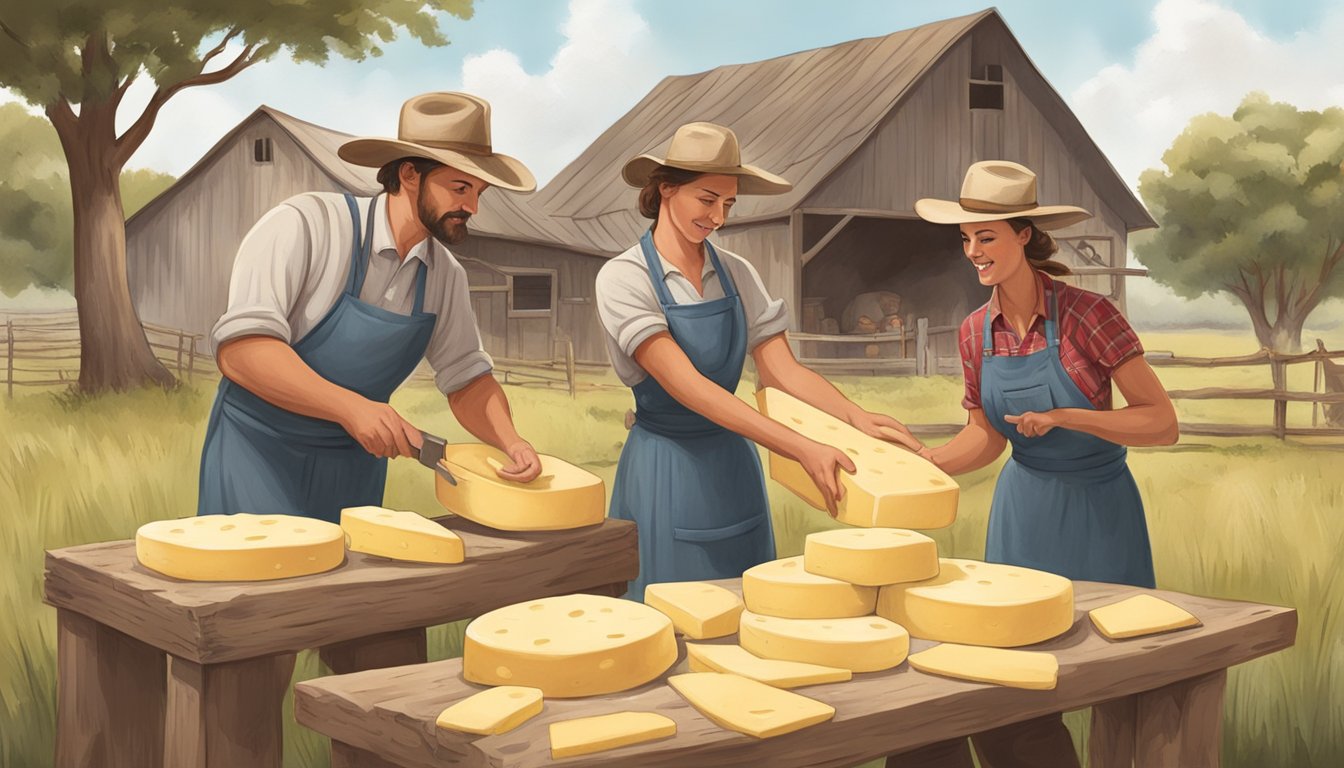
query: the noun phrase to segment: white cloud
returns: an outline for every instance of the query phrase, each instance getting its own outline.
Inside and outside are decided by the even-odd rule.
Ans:
[[[520,158],[533,172],[542,186],[655,85],[660,76],[655,46],[649,27],[629,0],[571,0],[568,18],[562,30],[565,40],[544,74],[527,74],[514,52],[498,49],[465,59],[462,78],[464,90],[484,97],[492,104],[492,141],[497,150]],[[518,119],[527,114],[533,119]]]

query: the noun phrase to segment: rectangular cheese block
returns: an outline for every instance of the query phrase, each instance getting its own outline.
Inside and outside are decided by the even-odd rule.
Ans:
[[[1034,690],[1053,690],[1057,685],[1058,662],[1051,653],[991,648],[944,643],[908,657],[909,665],[918,671],[966,680]]]
[[[838,503],[838,521],[852,526],[926,529],[950,526],[955,519],[960,489],[953,479],[930,462],[899,446],[868,435],[849,424],[774,388],[765,388],[756,392],[760,412],[811,439],[846,451],[857,467],[856,475],[841,470],[839,476],[845,491],[844,499]],[[824,500],[810,477],[797,461],[772,451],[769,455],[770,476],[817,509],[825,509]]]
[[[340,525],[345,534],[347,546],[352,551],[394,559],[425,563],[452,564],[464,562],[464,543],[457,534],[415,512],[386,509],[375,505],[342,509]]]
[[[859,585],[878,586],[932,578],[939,573],[939,561],[936,543],[930,538],[915,531],[887,528],[844,528],[811,533],[805,539],[803,566],[808,573]]]
[[[850,681],[853,672],[847,669],[793,661],[761,658],[745,650],[739,645],[726,645],[687,643],[686,647],[689,666],[692,672],[718,672],[734,674],[783,689],[819,684]]]
[[[677,733],[676,723],[665,715],[649,712],[620,712],[611,714],[560,721],[549,725],[552,759],[578,756],[673,736]]]
[[[1200,620],[1182,608],[1152,595],[1140,594],[1113,604],[1094,609],[1088,613],[1092,622],[1103,635],[1111,639],[1125,639],[1201,625]]]
[[[645,589],[644,603],[670,617],[677,631],[692,639],[709,639],[731,635],[737,631],[740,615],[744,607],[742,599],[732,592],[719,586],[703,582],[669,582],[649,584]]]
[[[499,686],[479,692],[443,710],[436,720],[437,727],[484,735],[500,734],[512,730],[543,710],[543,695],[540,689],[521,686]]]
[[[345,561],[344,533],[337,524],[315,519],[289,515],[263,515],[239,513],[230,515],[211,515],[155,521],[143,525],[136,531],[135,546],[137,560],[145,567],[174,578],[196,581],[258,581],[316,574],[336,568]]]
[[[529,483],[519,483],[502,479],[494,467],[512,463],[507,455],[492,446],[480,444],[453,444],[445,447],[443,464],[459,482],[454,486],[436,473],[436,496],[444,508],[462,517],[492,528],[511,531],[560,530],[600,524],[606,517],[606,497],[602,478],[553,456],[541,455],[542,475]]]
[[[788,733],[832,719],[836,710],[828,704],[737,675],[708,672],[697,672],[668,677],[668,683],[703,715],[724,728],[759,738],[767,738]]]

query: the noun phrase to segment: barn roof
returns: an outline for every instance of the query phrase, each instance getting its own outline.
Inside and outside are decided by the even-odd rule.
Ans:
[[[743,197],[734,208],[734,219],[782,217],[798,206],[878,129],[879,125],[945,52],[980,24],[994,23],[1008,29],[995,10],[990,10],[925,25],[879,37],[867,38],[752,63],[723,66],[698,74],[667,77],[539,192],[536,202],[550,212],[571,219],[593,246],[604,251],[622,251],[648,224],[637,212],[637,195],[621,181],[620,168],[629,157],[646,151],[662,155],[676,126],[693,121],[710,121],[732,126],[742,142],[743,159],[792,180],[794,190],[784,195]],[[1099,195],[1112,205],[1131,230],[1156,225],[1049,83],[1047,103],[1039,105],[1078,157]]]

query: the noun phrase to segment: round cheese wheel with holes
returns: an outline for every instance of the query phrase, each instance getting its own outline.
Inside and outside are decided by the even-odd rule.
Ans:
[[[262,515],[240,513],[232,515],[209,515],[147,523],[138,529],[135,537],[137,560],[146,567],[174,578],[196,581],[258,581],[314,574],[334,569],[344,561],[344,533],[338,525],[310,518],[287,515]]]
[[[485,685],[519,685],[541,689],[546,698],[559,698],[592,696],[628,690],[655,679],[677,661],[677,649],[672,622],[667,616],[649,606],[621,599],[591,595],[566,595],[522,602],[486,613],[469,624],[464,638],[463,673],[467,681]]]
[[[744,610],[740,621],[739,642],[744,649],[763,658],[793,661],[865,672],[877,671],[895,667],[904,661],[909,651],[909,634],[900,625],[876,616],[829,619],[792,619],[763,616]]]
[[[873,613],[877,596],[877,588],[869,586],[862,586],[810,573],[804,568],[804,556],[796,556],[759,564],[745,571],[742,578],[743,599],[747,609],[757,614],[786,618],[832,618],[861,616]]]

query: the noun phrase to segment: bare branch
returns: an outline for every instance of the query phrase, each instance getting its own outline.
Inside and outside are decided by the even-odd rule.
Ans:
[[[27,42],[18,36],[18,34],[2,20],[0,20],[0,31],[4,32],[6,36],[10,38],[20,45],[25,48],[31,49],[31,45]]]
[[[211,60],[224,51],[228,44],[238,35],[242,32],[241,28],[235,27],[229,30],[219,44],[201,57],[201,65],[198,71],[203,71]]]

